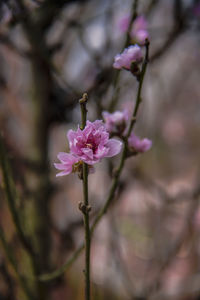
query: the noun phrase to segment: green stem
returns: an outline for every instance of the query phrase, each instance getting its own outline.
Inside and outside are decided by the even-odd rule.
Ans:
[[[89,211],[88,190],[88,165],[85,163],[83,163],[83,195],[84,199],[83,204],[79,206],[79,207],[83,214],[84,225],[85,231],[85,272],[84,270],[85,276],[85,300],[90,300],[90,234],[89,215]],[[88,100],[87,94],[84,94],[82,99],[79,101],[81,109],[81,119],[82,117],[81,127],[82,131],[85,128],[86,124],[87,109],[86,108],[87,98]]]
[[[141,95],[142,88],[145,74],[146,72],[147,65],[149,61],[149,42],[147,39],[145,45],[146,50],[145,57],[143,62],[141,71],[140,76],[139,83],[137,91],[136,102],[132,117],[130,125],[128,129],[128,131],[126,137],[127,138],[129,137],[136,121],[136,117],[138,112],[139,106],[142,100]]]
[[[90,236],[89,217],[89,210],[87,209],[89,204],[88,201],[88,168],[87,164],[84,163],[83,166],[83,185],[84,201],[84,205],[86,208],[83,214],[85,231],[85,298],[86,300],[90,300]]]
[[[91,228],[91,235],[93,234],[94,230],[104,214],[106,213],[113,199],[114,199],[114,195],[118,184],[118,180],[124,165],[126,157],[126,149],[127,151],[125,144],[122,153],[120,162],[118,167],[115,173],[110,190],[109,194],[104,206],[102,208],[96,217]]]
[[[44,282],[52,280],[62,275],[76,260],[80,255],[84,249],[85,246],[83,242],[82,244],[72,255],[60,268],[50,273],[46,273],[39,276],[38,275],[38,280],[42,282]]]
[[[5,192],[9,209],[11,214],[12,219],[16,229],[17,235],[22,245],[29,257],[31,263],[34,276],[38,276],[38,266],[37,257],[35,252],[32,246],[32,243],[29,241],[22,228],[20,217],[20,214],[17,209],[16,205],[16,201],[18,197],[17,194],[12,174],[10,168],[8,160],[5,149],[3,138],[0,133],[0,164],[1,166],[4,185]],[[35,283],[39,286],[41,285],[37,282]]]
[[[136,100],[136,102],[133,113],[131,122],[128,129],[128,132],[125,138],[124,142],[124,146],[119,165],[116,171],[115,172],[112,182],[109,194],[104,205],[100,211],[97,215],[92,225],[91,230],[91,237],[93,233],[93,232],[103,216],[107,211],[111,204],[114,198],[115,193],[118,185],[118,181],[124,166],[125,161],[127,156],[127,149],[128,147],[127,142],[131,132],[134,126],[136,121],[136,117],[138,112],[139,106],[141,102],[141,94],[144,78],[146,72],[146,68],[148,63],[149,47],[149,42],[147,41],[145,47],[146,45],[146,51],[145,58],[143,63],[139,82]],[[39,277],[39,280],[44,281],[48,281],[53,279],[63,274],[66,269],[70,267],[79,255],[80,255],[84,248],[84,244],[82,244],[65,264],[60,268],[53,272],[48,274],[44,274]]]
[[[19,239],[20,239],[22,244],[28,253],[33,253],[33,251],[32,247],[27,238],[26,238],[21,226],[19,215],[17,211],[15,202],[17,198],[16,192],[15,190],[14,183],[11,176],[5,149],[4,147],[3,140],[2,136],[0,134],[0,165],[1,165],[4,184],[5,191],[9,208],[11,213],[11,215],[17,231]]]
[[[19,270],[18,272],[18,268],[17,263],[12,251],[9,246],[7,242],[2,228],[0,226],[0,240],[5,253],[8,260],[14,270],[16,275],[23,290],[28,300],[34,300],[34,298],[29,288],[25,279],[21,276]]]

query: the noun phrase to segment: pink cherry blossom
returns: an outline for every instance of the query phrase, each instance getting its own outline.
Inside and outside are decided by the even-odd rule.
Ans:
[[[132,28],[132,30],[136,31],[141,30],[147,30],[148,24],[146,18],[143,16],[138,16],[133,23]]]
[[[116,139],[109,139],[109,134],[106,129],[104,124],[103,124],[102,120],[97,120],[93,122],[87,121],[86,127],[82,131],[79,127],[77,131],[69,130],[67,135],[69,142],[70,149],[71,153],[77,157],[81,160],[90,165],[92,165],[100,161],[104,157],[111,157],[117,155],[121,150],[122,146],[122,142]]]
[[[125,111],[116,111],[112,113],[110,113],[106,111],[105,110],[102,114],[105,121],[105,125],[108,132],[113,133],[119,133],[119,134],[123,133],[126,127],[129,117],[129,113],[127,109],[123,110]]]
[[[127,14],[123,16],[119,22],[119,27],[120,31],[124,33],[128,31],[129,26],[130,22],[130,16],[131,15]]]
[[[130,148],[134,151],[143,153],[144,152],[148,151],[151,147],[152,145],[152,141],[146,138],[142,139],[141,139],[132,132],[132,133],[128,139],[128,144]]]
[[[132,45],[127,48],[120,54],[117,54],[114,59],[114,62],[113,67],[117,69],[126,68],[124,69],[130,70],[131,66],[132,63],[134,62],[138,63],[141,62],[143,57],[141,48],[137,45]]]
[[[144,16],[138,16],[133,23],[132,28],[130,34],[130,36],[139,44],[144,46],[145,40],[149,38],[149,34],[147,29],[148,27],[148,25],[146,19],[145,20]]]
[[[57,155],[57,157],[61,163],[54,163],[55,168],[62,171],[56,175],[56,177],[61,176],[67,175],[71,173],[73,171],[73,167],[80,159],[77,157],[69,153],[61,152]]]

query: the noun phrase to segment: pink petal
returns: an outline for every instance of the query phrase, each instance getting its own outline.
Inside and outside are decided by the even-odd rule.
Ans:
[[[93,165],[99,162],[101,160],[99,159],[93,158],[95,159],[91,160],[88,158],[84,156],[82,156],[81,159],[83,161],[89,165]]]
[[[142,150],[141,148],[142,152],[145,152],[149,150],[152,146],[152,141],[146,138],[145,137],[142,141]]]
[[[107,155],[109,151],[108,147],[107,149],[107,143],[105,148],[104,146],[100,147],[102,146],[98,147],[98,148],[95,154],[95,157],[99,159],[105,157],[107,157]]]
[[[105,127],[103,121],[101,120],[97,120],[93,122],[87,121],[87,126],[89,123],[90,127],[92,124],[93,128],[93,129],[98,130],[101,128],[102,129]]]
[[[118,69],[122,68],[123,64],[123,60],[121,55],[119,54],[117,54],[114,59],[113,67],[117,69]]]
[[[71,145],[76,137],[76,135],[77,135],[75,131],[71,130],[69,130],[67,134],[67,138],[68,138],[70,146],[71,146]]]
[[[123,112],[125,121],[128,121],[130,117],[130,111],[129,113],[128,109],[124,109],[124,111]]]
[[[145,44],[145,40],[149,38],[149,35],[147,31],[145,30],[139,30],[135,35],[136,40],[137,38],[138,43],[143,44],[141,45]]]
[[[71,171],[67,170],[64,171],[57,174],[56,173],[56,177],[63,176],[67,175],[71,173]]]
[[[93,153],[92,149],[87,148],[83,148],[82,151],[88,158],[92,160],[93,158]]]
[[[147,30],[148,24],[144,16],[138,16],[135,20],[132,27],[134,31],[135,29],[135,31],[142,30]]]
[[[59,170],[65,170],[66,169],[66,165],[65,165],[61,163],[54,163],[55,168]]]
[[[129,146],[138,152],[142,152],[142,153],[147,151],[151,148],[152,144],[152,141],[146,138],[142,139],[142,140],[132,132],[128,140],[128,142]]]
[[[77,158],[71,154],[70,153],[60,152],[57,156],[60,161],[64,163],[73,163],[77,161]]]
[[[120,31],[124,33],[125,31],[126,33],[129,27],[130,21],[131,19],[129,14],[128,14],[124,16],[123,17],[119,22],[119,29],[122,30]]]
[[[116,139],[110,139],[105,146],[109,149],[108,153],[107,153],[106,157],[111,157],[116,155],[121,151],[122,147],[122,142]]]

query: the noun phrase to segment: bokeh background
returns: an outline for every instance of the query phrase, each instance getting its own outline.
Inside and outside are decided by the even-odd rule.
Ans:
[[[58,269],[68,260],[84,239],[82,216],[77,205],[82,198],[82,184],[76,174],[58,178],[53,163],[57,161],[57,152],[68,150],[66,134],[70,128],[75,129],[80,122],[80,110],[78,102],[84,92],[88,92],[88,120],[102,119],[102,110],[116,111],[128,108],[131,112],[135,102],[137,87],[137,80],[125,70],[119,72],[112,67],[114,56],[132,43],[127,34],[120,30],[120,20],[128,14],[145,15],[150,35],[150,58],[142,92],[143,98],[134,132],[141,137],[147,137],[153,141],[152,150],[127,159],[112,206],[99,224],[92,240],[91,261],[92,299],[99,300],[139,300],[156,299],[165,300],[200,299],[200,209],[199,205],[200,179],[200,83],[200,2],[193,0],[103,0],[78,1],[56,0],[0,0],[0,126],[5,155],[0,158],[9,162],[8,170],[14,203],[23,231],[37,254],[34,267],[28,254],[30,249],[23,242],[12,216],[12,208],[6,199],[5,185],[1,173],[0,204],[1,243],[0,254],[0,299],[15,300],[32,299],[27,290],[31,290],[37,300],[84,300],[84,261],[82,253],[68,269],[59,277],[43,282],[34,279],[34,274],[41,275]],[[96,172],[89,176],[89,194],[92,207],[91,220],[105,202],[111,182],[113,171],[119,160],[118,156],[112,159],[106,159],[95,166]]]

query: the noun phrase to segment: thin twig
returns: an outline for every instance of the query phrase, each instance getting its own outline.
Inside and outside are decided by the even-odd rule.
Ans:
[[[83,186],[83,194],[84,202],[80,203],[79,207],[83,214],[84,225],[85,231],[85,272],[84,270],[85,276],[85,300],[90,300],[90,233],[89,216],[90,206],[89,208],[88,193],[88,165],[85,163],[83,163],[83,180],[82,178]],[[81,117],[82,121],[81,123],[81,127],[82,131],[85,128],[86,124],[87,110],[86,105],[88,98],[87,94],[84,94],[83,97],[79,101],[81,109]]]
[[[33,271],[35,277],[38,275],[38,267],[37,256],[30,241],[23,231],[20,219],[20,216],[16,206],[17,194],[13,178],[11,173],[4,145],[2,137],[0,133],[0,164],[2,169],[2,173],[4,185],[4,187],[8,205],[17,234],[18,237],[23,247],[28,255],[29,256]],[[41,285],[37,282],[38,286],[40,286]]]
[[[115,77],[114,76],[113,86],[114,90],[113,95],[111,101],[109,105],[108,111],[113,111],[117,104],[118,100],[118,85],[120,77],[121,70],[116,70]],[[130,36],[129,34],[132,24],[136,18],[137,16],[138,4],[138,0],[134,0],[132,7],[132,9],[130,19],[129,27],[127,31],[126,38],[124,44],[122,48],[122,52],[124,49],[124,48],[128,47],[130,43]]]
[[[1,165],[4,184],[4,187],[7,199],[8,204],[14,224],[15,225],[18,236],[23,246],[27,252],[31,255],[33,255],[33,250],[32,246],[25,235],[25,234],[21,226],[19,215],[17,211],[16,205],[16,201],[17,197],[14,185],[10,172],[7,158],[3,142],[3,138],[0,134],[0,165]]]
[[[17,277],[22,288],[24,292],[27,297],[27,299],[33,300],[35,299],[32,294],[27,284],[27,283],[18,270],[18,268],[17,263],[12,251],[7,242],[3,231],[1,227],[0,228],[0,240],[5,253],[7,258],[16,274]]]
[[[149,42],[147,39],[145,44],[146,50],[145,57],[144,59],[140,76],[140,78],[137,92],[136,101],[136,102],[132,117],[131,121],[127,134],[127,138],[128,138],[131,132],[136,121],[136,116],[138,112],[139,106],[142,100],[141,96],[141,92],[143,84],[144,76],[146,72],[147,65],[149,60]]]

